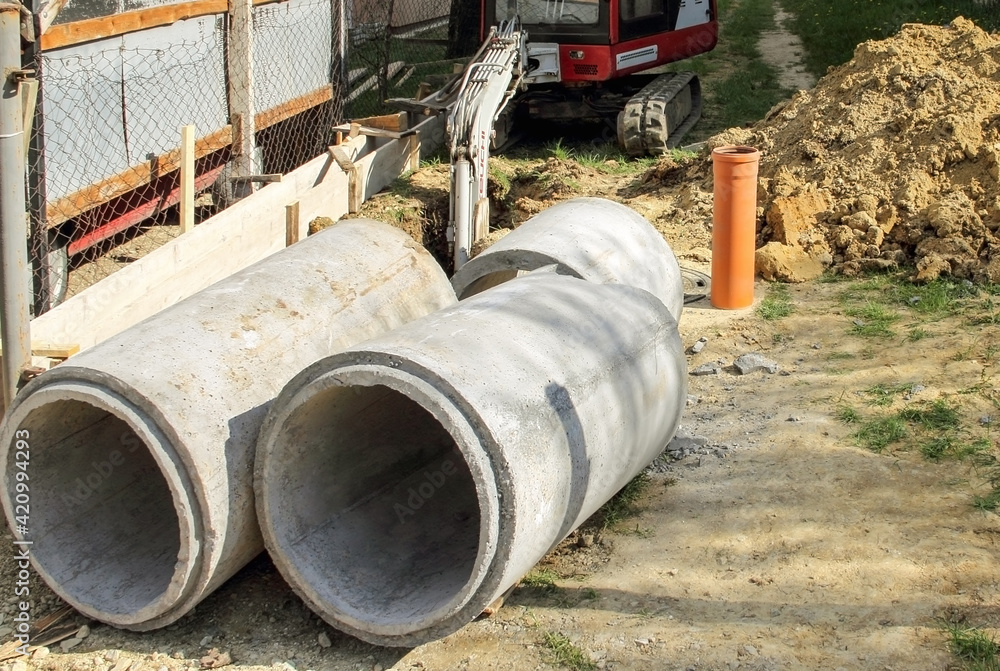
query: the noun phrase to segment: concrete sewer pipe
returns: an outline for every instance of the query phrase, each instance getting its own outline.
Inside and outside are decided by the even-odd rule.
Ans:
[[[678,322],[683,308],[683,285],[680,268],[673,252],[658,231],[643,217],[625,205],[599,198],[576,198],[559,203],[534,216],[465,264],[451,279],[458,297],[464,299],[526,272],[554,264],[558,273],[573,276],[600,284],[622,284],[646,290],[658,297]]]
[[[121,627],[143,631],[166,625],[181,617],[263,549],[253,501],[252,462],[260,425],[273,398],[294,375],[321,358],[457,302],[451,286],[436,260],[400,230],[370,220],[350,220],[312,236],[220,282],[92,348],[33,380],[15,399],[0,430],[3,506],[12,529],[25,508],[17,506],[24,454],[14,441],[27,435],[30,500],[30,531],[14,535],[32,541],[31,554],[37,571],[59,596],[88,617]]]
[[[312,365],[293,379],[276,399],[262,428],[255,467],[255,493],[265,543],[283,576],[310,607],[333,626],[376,645],[413,646],[448,635],[471,621],[657,456],[675,434],[686,398],[686,366],[675,317],[651,292],[619,284],[601,284],[537,270]],[[682,288],[679,279],[673,290],[681,303]]]

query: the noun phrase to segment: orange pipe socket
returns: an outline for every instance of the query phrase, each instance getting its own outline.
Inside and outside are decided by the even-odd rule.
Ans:
[[[723,146],[713,150],[714,195],[711,282],[711,305],[724,309],[739,309],[752,306],[754,295],[756,212],[756,201],[758,166],[761,154],[756,148],[745,146]]]

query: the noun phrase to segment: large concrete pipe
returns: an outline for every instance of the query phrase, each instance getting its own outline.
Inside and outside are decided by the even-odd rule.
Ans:
[[[291,381],[275,401],[262,428],[255,467],[257,506],[266,544],[280,571],[303,599],[330,624],[370,642],[389,646],[413,646],[451,633],[470,621],[656,457],[674,435],[686,398],[685,364],[676,322],[661,301],[648,292],[623,285],[600,285],[552,273],[535,271],[309,367]]]
[[[403,232],[375,221],[354,220],[337,224],[230,277],[86,351],[32,381],[17,397],[0,429],[3,505],[12,527],[20,511],[15,488],[19,475],[14,435],[30,444],[30,526],[16,536],[32,540],[31,554],[38,572],[57,594],[89,617],[124,628],[145,631],[177,620],[263,549],[253,502],[252,461],[260,425],[272,400],[287,381],[308,365],[343,348],[456,302],[452,287],[434,259]]]
[[[643,217],[627,206],[601,198],[578,198],[556,204],[531,218],[470,261],[455,273],[452,282],[460,299],[464,299],[515,277],[520,273],[555,264],[558,273],[577,277],[601,284],[622,284],[646,290],[659,298],[678,322],[683,308],[683,285],[679,266],[674,254],[659,232]]]

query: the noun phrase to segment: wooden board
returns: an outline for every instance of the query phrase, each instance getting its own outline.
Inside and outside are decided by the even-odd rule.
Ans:
[[[266,128],[301,113],[306,110],[324,103],[332,99],[332,89],[331,85],[325,85],[309,93],[292,99],[270,109],[257,113],[255,117],[257,130]]]
[[[41,49],[45,51],[126,34],[170,24],[183,20],[213,14],[227,13],[229,7],[228,0],[195,0],[193,1],[157,6],[90,19],[52,26],[41,36]],[[254,6],[284,1],[286,0],[253,0]]]
[[[289,237],[286,206],[299,201],[299,239],[307,236],[309,222],[318,215],[338,219],[348,211],[348,177],[327,152],[284,176],[282,181],[270,184],[160,248],[97,283],[31,322],[33,340],[78,343],[82,350],[95,345],[167,307],[285,247]],[[425,146],[443,140],[444,118],[434,117],[417,126],[415,137],[398,140],[358,137],[340,146],[360,172],[365,199],[375,194],[413,164],[418,153],[436,151],[436,146]]]
[[[65,359],[80,351],[80,347],[78,344],[32,341],[31,346],[31,353],[33,356]],[[2,356],[2,347],[0,347],[0,356]]]

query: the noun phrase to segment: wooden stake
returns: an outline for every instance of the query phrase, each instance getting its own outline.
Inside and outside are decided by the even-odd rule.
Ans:
[[[286,206],[285,210],[286,216],[286,247],[294,244],[299,241],[300,222],[299,211],[299,201],[296,201]]]
[[[195,125],[188,125],[181,128],[180,192],[180,230],[181,234],[191,231],[194,226],[194,176],[195,168],[194,163],[195,151],[194,147],[195,131]]]
[[[20,91],[22,106],[24,142],[24,156],[28,154],[35,112],[37,96],[39,85],[37,79],[28,79],[20,83]]]

